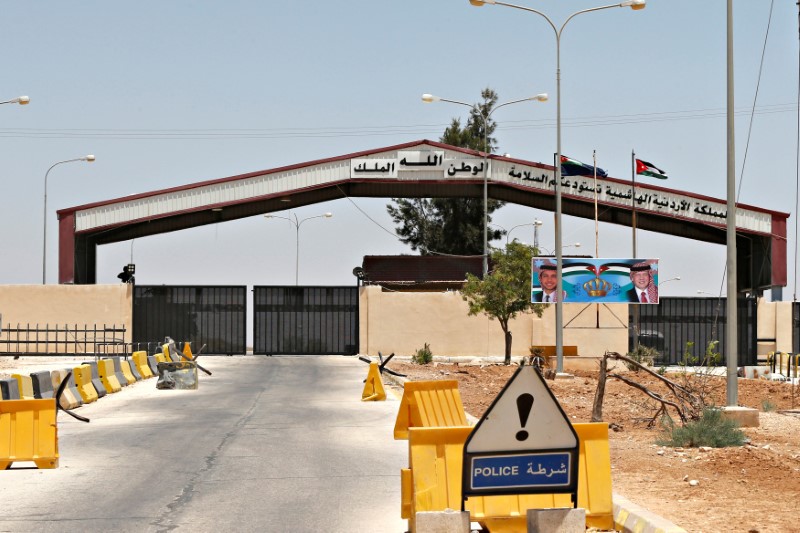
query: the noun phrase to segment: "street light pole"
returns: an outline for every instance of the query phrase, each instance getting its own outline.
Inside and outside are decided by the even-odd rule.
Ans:
[[[559,29],[548,16],[537,10],[526,7],[494,0],[469,0],[472,5],[480,7],[486,4],[495,5],[500,5],[534,13],[544,18],[549,24],[554,32],[556,40],[556,106],[557,116],[556,127],[557,133],[555,171],[555,230],[557,273],[557,295],[563,294],[562,271],[563,262],[562,253],[562,212],[561,189],[561,95],[560,54],[560,39],[565,26],[577,15],[594,11],[618,7],[630,7],[635,10],[644,9],[647,0],[627,0],[620,3],[602,6],[581,10],[570,15]],[[556,370],[557,374],[563,373],[563,305],[562,298],[558,298],[556,304],[556,355],[557,361]]]
[[[0,102],[0,105],[5,104],[13,104],[26,105],[30,102],[30,98],[27,96],[20,96],[9,100]]]
[[[548,100],[548,95],[544,92],[531,97],[511,101],[500,104],[496,106],[488,113],[484,113],[478,104],[470,104],[465,102],[442,98],[428,93],[422,95],[423,102],[430,103],[441,101],[466,106],[478,110],[483,122],[483,196],[483,209],[484,221],[483,244],[483,276],[487,276],[488,270],[488,179],[489,174],[488,163],[488,121],[492,114],[498,109],[505,106],[517,103],[529,101],[536,101],[543,102]]]
[[[44,198],[43,221],[43,237],[42,272],[42,284],[46,285],[46,266],[47,220],[47,189],[48,175],[53,168],[61,164],[80,161],[91,162],[95,161],[95,156],[90,154],[84,157],[61,161],[54,164],[47,170],[44,180]],[[28,97],[20,97],[24,99]]]
[[[268,219],[273,218],[278,218],[286,220],[293,224],[296,230],[296,276],[295,285],[299,286],[299,242],[300,226],[306,221],[317,218],[329,218],[333,217],[333,214],[329,212],[299,220],[296,214],[292,211],[293,220],[292,218],[269,214],[263,216]]]

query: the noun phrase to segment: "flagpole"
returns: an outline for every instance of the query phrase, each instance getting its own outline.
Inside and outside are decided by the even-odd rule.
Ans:
[[[598,208],[597,185],[597,173],[596,154],[596,150],[593,150],[594,182],[594,205],[595,227],[595,257],[599,259],[599,239],[598,216]]]
[[[599,234],[598,211],[597,181],[596,150],[593,150],[594,180],[594,203],[595,225],[595,258],[599,258]],[[599,304],[596,304],[596,328],[599,328]]]
[[[632,181],[633,186],[632,193],[632,258],[636,258],[637,253],[636,238],[636,191],[635,174],[636,176],[635,167],[635,153],[632,149],[631,169]]]
[[[632,150],[631,164],[632,186],[633,184],[632,195],[632,259],[636,259],[637,255],[636,236],[636,197],[635,178],[636,174],[635,151]],[[633,304],[634,306],[633,312],[634,316],[634,342],[633,346],[634,350],[637,350],[639,345],[639,333],[640,323],[639,304]]]

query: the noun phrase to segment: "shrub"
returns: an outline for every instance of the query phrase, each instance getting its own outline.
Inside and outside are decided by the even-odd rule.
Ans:
[[[740,430],[737,422],[725,417],[720,409],[714,408],[706,408],[699,419],[693,420],[682,426],[675,426],[668,422],[661,437],[655,442],[660,445],[674,447],[696,447],[705,446],[717,448],[737,446],[743,445],[746,440],[744,433]]]
[[[761,403],[762,403],[762,410],[765,412],[770,412],[775,411],[777,407],[771,400],[767,399],[763,399]]]
[[[425,343],[423,348],[417,350],[415,354],[412,357],[412,362],[416,364],[427,364],[432,362],[433,356],[432,352],[428,343]]]
[[[655,348],[645,346],[642,344],[638,344],[635,349],[627,353],[626,356],[641,364],[641,365],[652,366],[655,360],[660,354]],[[632,371],[638,371],[639,368],[627,362],[626,363],[626,367]]]

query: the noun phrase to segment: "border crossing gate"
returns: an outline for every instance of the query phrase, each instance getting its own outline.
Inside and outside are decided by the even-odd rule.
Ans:
[[[244,354],[246,350],[246,327],[247,293],[246,286],[162,286],[135,285],[134,290],[133,319],[133,342],[143,344],[162,340],[167,336],[182,341],[190,341],[195,351],[206,343],[207,347],[204,353],[223,355]]]
[[[253,353],[257,355],[285,354],[290,355],[354,355],[358,353],[358,287],[290,286],[255,286],[254,291],[254,324]]]

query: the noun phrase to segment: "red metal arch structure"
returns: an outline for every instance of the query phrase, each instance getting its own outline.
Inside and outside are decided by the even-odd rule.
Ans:
[[[397,145],[125,197],[59,210],[59,283],[89,284],[96,283],[96,247],[100,245],[247,217],[346,197],[483,197],[484,170],[488,171],[488,194],[491,198],[551,211],[555,210],[555,169],[549,165],[483,153],[426,140]],[[635,184],[635,209],[632,182],[613,178],[598,178],[596,187],[592,177],[562,177],[562,214],[593,219],[596,190],[600,221],[630,226],[635,212],[637,228],[718,244],[726,242],[726,201],[647,184]],[[737,203],[737,283],[740,290],[750,292],[786,286],[787,275],[786,225],[789,214]]]

